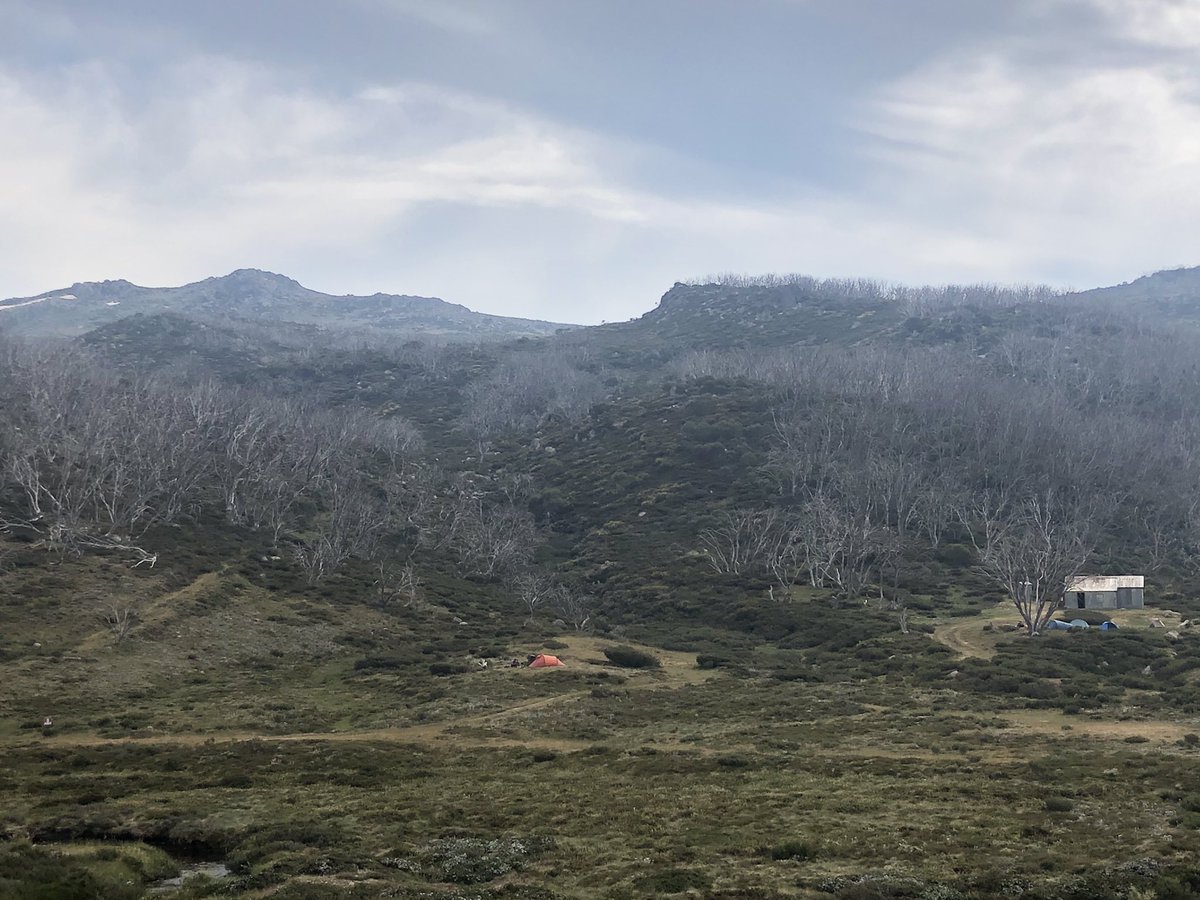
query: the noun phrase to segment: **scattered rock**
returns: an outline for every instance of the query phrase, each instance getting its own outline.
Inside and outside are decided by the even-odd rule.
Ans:
[[[462,884],[477,884],[487,882],[525,867],[529,859],[539,856],[554,845],[553,839],[546,837],[532,837],[523,839],[509,838],[486,840],[475,838],[445,838],[433,841],[422,849],[416,862],[418,870],[442,880]],[[390,857],[390,867],[412,871],[413,860],[401,857]]]

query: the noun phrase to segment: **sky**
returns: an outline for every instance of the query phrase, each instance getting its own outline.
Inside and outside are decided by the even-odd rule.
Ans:
[[[332,294],[406,293],[436,296],[490,313],[583,323],[624,320],[647,311],[674,282],[719,273],[796,273],[917,283],[996,282],[1087,288],[1200,261],[1200,0],[430,0],[0,0],[0,297],[26,296],[84,281],[123,278],[142,285],[172,286],[246,267],[275,271]]]

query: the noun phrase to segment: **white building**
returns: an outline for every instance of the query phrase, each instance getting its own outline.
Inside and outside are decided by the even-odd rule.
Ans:
[[[1123,609],[1144,607],[1144,575],[1122,575],[1120,576],[1077,576],[1067,580],[1062,605],[1068,609]]]

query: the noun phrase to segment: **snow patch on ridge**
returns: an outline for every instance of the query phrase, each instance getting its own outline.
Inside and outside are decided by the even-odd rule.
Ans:
[[[36,298],[17,303],[13,303],[5,305],[0,304],[0,312],[4,311],[28,306],[52,300],[59,300],[74,301],[78,299],[76,295],[70,294],[62,294]]]

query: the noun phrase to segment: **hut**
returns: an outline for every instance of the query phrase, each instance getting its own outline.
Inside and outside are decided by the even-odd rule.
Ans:
[[[1077,576],[1067,580],[1063,597],[1062,606],[1068,609],[1098,609],[1103,610],[1144,608],[1144,575],[1122,575],[1120,576]]]

